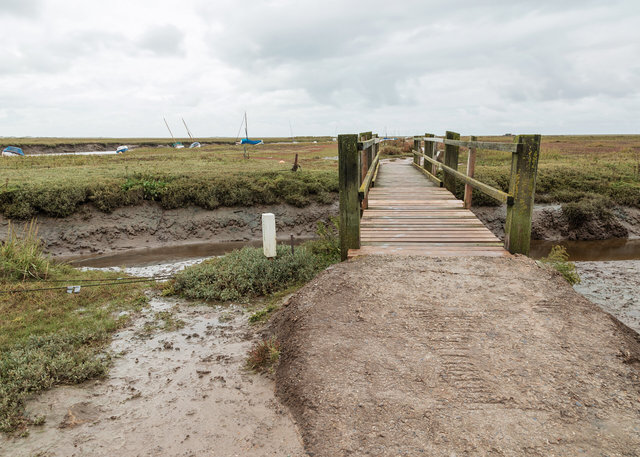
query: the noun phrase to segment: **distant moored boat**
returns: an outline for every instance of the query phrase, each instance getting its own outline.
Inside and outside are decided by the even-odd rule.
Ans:
[[[188,147],[191,148],[200,148],[201,146],[202,145],[198,142],[194,142]]]
[[[118,147],[117,146],[116,153],[118,154],[123,153],[128,151],[128,146],[123,145]]]
[[[2,152],[2,156],[14,157],[19,156],[24,156],[24,154],[21,148],[11,146],[7,146]]]

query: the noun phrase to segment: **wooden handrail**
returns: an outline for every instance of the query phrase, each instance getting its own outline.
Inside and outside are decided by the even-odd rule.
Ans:
[[[361,151],[369,148],[376,144],[377,144],[384,140],[379,138],[374,138],[372,139],[358,142],[358,150]]]
[[[413,151],[414,155],[422,156],[426,160],[433,164],[438,165],[444,170],[453,175],[460,180],[481,191],[493,198],[508,205],[513,204],[513,196],[492,187],[475,179],[470,177],[431,158],[420,152]]]
[[[359,189],[358,193],[360,202],[361,200],[362,202],[368,193],[375,173],[377,174],[377,167],[379,163],[380,153],[380,149],[379,149],[371,164],[365,177]]]
[[[442,138],[438,137],[413,137],[417,140],[437,143],[441,143],[447,145],[459,146],[463,147],[509,152],[517,152],[518,143],[474,141],[466,141]]]

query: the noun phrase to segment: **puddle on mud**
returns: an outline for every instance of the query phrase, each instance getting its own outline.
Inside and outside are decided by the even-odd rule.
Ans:
[[[257,337],[248,323],[248,314],[244,308],[232,305],[215,307],[190,303],[177,299],[163,297],[153,291],[148,307],[139,316],[135,316],[131,325],[115,334],[110,349],[115,356],[113,365],[106,379],[91,381],[78,386],[57,387],[38,396],[27,405],[28,414],[47,416],[44,426],[31,427],[29,437],[12,439],[0,438],[0,455],[13,457],[38,455],[50,457],[134,455],[143,456],[198,456],[202,455],[247,456],[302,456],[304,452],[296,427],[288,412],[275,398],[273,381],[244,369],[246,354]],[[181,329],[162,331],[167,312],[171,313],[171,323],[185,323]],[[136,269],[126,269],[130,273],[136,273]]]
[[[140,267],[197,260],[203,260],[208,257],[221,256],[233,250],[248,246],[259,247],[263,245],[261,240],[254,241],[203,243],[194,243],[190,244],[155,248],[147,248],[104,254],[73,257],[64,257],[58,258],[77,267],[108,268],[106,267],[135,266]],[[294,241],[294,247],[310,239],[310,237],[296,237]],[[290,244],[290,240],[278,240],[279,244]]]

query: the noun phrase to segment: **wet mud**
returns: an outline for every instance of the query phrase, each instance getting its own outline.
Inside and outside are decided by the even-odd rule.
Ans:
[[[110,350],[114,357],[113,367],[105,379],[91,381],[81,385],[57,387],[36,397],[26,407],[30,415],[46,415],[45,425],[32,428],[27,438],[0,438],[0,455],[10,457],[32,456],[51,457],[94,456],[295,456],[304,455],[297,429],[288,412],[274,396],[274,381],[245,369],[246,354],[257,337],[249,325],[246,309],[237,306],[211,307],[163,297],[154,291],[149,307],[133,319],[132,325],[115,334]],[[141,275],[171,273],[185,265],[168,264],[127,271]]]
[[[576,268],[581,280],[579,284],[575,285],[574,289],[631,328],[640,334],[640,260],[628,261],[582,262],[575,262]]]

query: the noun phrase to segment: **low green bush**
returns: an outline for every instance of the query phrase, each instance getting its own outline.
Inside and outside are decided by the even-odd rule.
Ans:
[[[584,199],[563,204],[562,207],[563,214],[567,217],[570,228],[578,228],[590,221],[596,220],[605,222],[611,220],[613,215],[610,209],[612,202],[607,198],[596,194],[586,195]]]
[[[254,297],[268,295],[295,285],[308,281],[329,264],[326,257],[314,254],[311,247],[303,245],[296,248],[293,255],[289,246],[281,245],[277,247],[277,257],[270,259],[265,257],[261,248],[246,247],[242,249],[233,251],[222,257],[212,259],[184,270],[175,277],[173,290],[180,295],[188,298],[215,301],[246,300]]]

